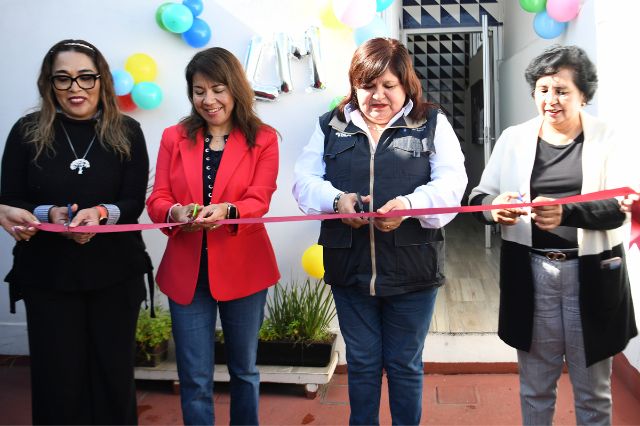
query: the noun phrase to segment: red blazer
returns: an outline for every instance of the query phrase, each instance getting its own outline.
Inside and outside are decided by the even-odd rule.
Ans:
[[[227,202],[235,204],[241,217],[260,217],[267,213],[272,195],[276,189],[276,181],[278,170],[278,140],[274,130],[265,126],[258,133],[255,146],[250,150],[242,133],[234,128],[228,138],[216,177],[211,200],[203,201],[203,133],[198,133],[196,145],[187,136],[185,129],[180,124],[164,129],[157,161],[154,188],[146,203],[149,216],[153,222],[166,223],[169,208],[177,202],[184,205],[194,202],[204,204]],[[280,277],[273,249],[265,228],[263,224],[239,225],[235,233],[232,226],[223,226],[207,233],[209,284],[212,296],[219,301],[232,300],[250,295],[275,284]],[[181,232],[179,227],[162,229],[169,238],[156,278],[159,287],[170,299],[179,304],[191,304],[195,290],[201,253],[202,232]]]

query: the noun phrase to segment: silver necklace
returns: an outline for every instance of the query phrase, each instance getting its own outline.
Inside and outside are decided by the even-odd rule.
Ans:
[[[61,122],[61,126],[67,139],[69,145],[75,158],[70,164],[70,170],[78,170],[78,174],[83,174],[83,169],[90,168],[90,162],[85,158],[92,147],[97,135],[96,133],[91,140],[89,145],[83,156],[79,159],[66,129]]]

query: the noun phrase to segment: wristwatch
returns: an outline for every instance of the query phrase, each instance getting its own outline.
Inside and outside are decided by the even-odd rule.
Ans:
[[[237,217],[237,210],[236,206],[230,203],[227,203],[227,208],[226,219],[236,219]]]

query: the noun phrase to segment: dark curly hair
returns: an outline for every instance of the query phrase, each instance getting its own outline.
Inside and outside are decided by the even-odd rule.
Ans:
[[[596,68],[589,58],[584,50],[576,46],[566,46],[554,45],[547,49],[541,54],[532,60],[525,71],[525,79],[530,86],[532,91],[535,89],[536,83],[541,77],[556,74],[560,69],[564,68],[572,70],[574,83],[584,96],[584,100],[588,103],[594,97],[598,84],[598,80]]]

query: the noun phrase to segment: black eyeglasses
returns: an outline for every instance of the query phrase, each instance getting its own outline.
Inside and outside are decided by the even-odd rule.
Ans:
[[[73,78],[69,76],[61,75],[52,76],[51,81],[55,89],[60,90],[69,90],[72,86],[75,81],[81,89],[91,89],[95,87],[96,82],[101,76],[98,74],[82,74]]]

